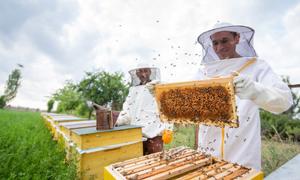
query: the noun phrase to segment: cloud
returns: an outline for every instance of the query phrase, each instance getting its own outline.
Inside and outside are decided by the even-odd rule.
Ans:
[[[219,20],[251,26],[256,29],[255,46],[260,56],[268,61],[277,73],[290,75],[292,82],[300,82],[299,78],[296,73],[298,70],[296,66],[298,43],[291,43],[299,32],[299,23],[295,21],[299,15],[299,7],[294,0],[287,3],[269,0],[262,2],[258,0],[250,1],[224,1],[220,0],[208,1],[195,1],[171,0],[167,1],[153,0],[131,0],[127,1],[117,0],[81,0],[77,1],[65,0],[41,1],[12,1],[0,1],[0,88],[3,88],[8,75],[18,62],[24,65],[22,86],[16,98],[11,104],[33,107],[46,108],[47,97],[51,95],[57,89],[63,86],[65,80],[70,79],[78,82],[83,76],[85,71],[90,71],[99,69],[112,72],[117,71],[124,72],[128,81],[129,79],[128,70],[134,67],[138,62],[144,62],[160,68],[163,81],[176,81],[189,79],[198,68],[201,60],[201,48],[199,44],[195,44],[196,39],[199,34],[208,29]]]

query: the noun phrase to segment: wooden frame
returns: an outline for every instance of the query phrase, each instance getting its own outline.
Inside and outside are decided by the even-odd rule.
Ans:
[[[212,125],[220,127],[224,127],[225,125],[231,127],[239,127],[238,117],[236,111],[236,106],[234,90],[233,83],[233,77],[224,77],[222,78],[215,78],[206,80],[175,83],[159,84],[155,86],[155,97],[157,102],[161,120],[167,122],[200,124],[201,123],[207,125]],[[205,91],[204,89],[208,89],[213,90],[219,88],[219,90],[214,92],[220,92],[221,89],[227,91],[225,92],[228,96],[229,100],[227,99],[229,106],[227,106],[228,111],[226,111],[227,115],[226,117],[226,121],[222,120],[221,121],[221,117],[209,118],[202,117],[202,120],[200,115],[197,117],[192,119],[189,117],[181,117],[175,116],[173,117],[165,113],[164,114],[163,106],[166,107],[167,105],[170,110],[172,108],[172,104],[167,104],[162,102],[164,97],[167,93],[177,91],[178,92],[186,90],[192,92],[190,91],[196,88],[198,92],[201,88]],[[184,102],[193,95],[191,93],[185,96],[180,95],[178,98],[183,98],[179,101]],[[214,99],[219,98],[221,102],[225,98],[215,95]],[[209,109],[204,111],[209,113],[212,111]],[[179,103],[179,108],[181,105]]]

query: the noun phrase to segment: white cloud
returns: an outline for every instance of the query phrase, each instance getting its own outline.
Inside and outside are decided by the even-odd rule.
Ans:
[[[189,79],[199,66],[201,50],[200,44],[194,44],[197,36],[218,21],[224,21],[251,26],[256,29],[255,46],[261,58],[266,59],[277,73],[290,75],[292,82],[300,82],[297,65],[299,46],[295,37],[300,32],[299,25],[296,21],[299,16],[299,4],[295,6],[294,3],[284,3],[280,1],[233,1],[216,0],[212,1],[156,0],[131,0],[127,1],[117,0],[85,0],[73,1],[66,0],[62,1],[41,2],[21,3],[17,1],[8,1],[0,3],[0,54],[0,88],[3,89],[7,76],[17,63],[24,64],[22,86],[16,98],[11,104],[32,107],[46,108],[47,97],[63,85],[64,81],[70,78],[78,82],[83,76],[85,71],[89,71],[97,69],[103,69],[109,71],[122,71],[129,80],[127,71],[141,61],[161,68],[163,81],[175,81]],[[19,14],[13,16],[10,12],[17,9]]]

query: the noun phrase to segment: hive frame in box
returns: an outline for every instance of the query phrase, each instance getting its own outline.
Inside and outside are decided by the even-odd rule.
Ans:
[[[160,116],[161,120],[167,122],[186,123],[199,124],[201,123],[207,125],[212,125],[220,127],[224,127],[225,125],[231,127],[238,127],[239,125],[238,118],[236,110],[236,105],[234,91],[233,81],[233,77],[231,76],[227,76],[229,77],[215,78],[199,81],[181,82],[177,83],[159,84],[155,86],[155,96],[158,106]],[[192,119],[184,118],[170,118],[166,115],[162,113],[161,108],[161,101],[160,101],[163,93],[173,89],[181,89],[197,87],[215,87],[217,86],[221,86],[226,88],[227,89],[230,96],[230,102],[231,106],[230,110],[231,110],[229,122],[215,121],[211,119],[206,119],[205,121],[197,122],[190,120]]]
[[[104,175],[104,179],[110,180],[141,179],[153,180],[176,179],[180,180],[201,179],[241,179],[246,180],[250,179],[259,180],[263,179],[263,173],[259,171],[233,163],[225,161],[183,146],[171,149],[166,152],[169,156],[173,157],[169,160],[162,159],[162,152],[152,154],[116,163],[105,167]]]

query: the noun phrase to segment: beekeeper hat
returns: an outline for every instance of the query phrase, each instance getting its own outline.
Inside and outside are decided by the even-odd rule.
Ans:
[[[140,85],[141,82],[139,77],[138,77],[136,72],[140,69],[149,68],[151,71],[150,78],[149,76],[150,80],[151,81],[156,80],[160,80],[160,72],[159,68],[155,67],[152,67],[145,63],[139,63],[136,67],[130,70],[129,73],[131,77],[131,84],[132,86],[136,86]]]
[[[215,60],[219,60],[219,58],[215,52],[212,45],[211,36],[212,35],[218,32],[224,31],[235,32],[239,34],[240,38],[239,42],[236,47],[236,52],[243,57],[253,57],[257,56],[254,48],[253,47],[253,38],[255,31],[251,28],[247,26],[239,25],[233,25],[229,23],[221,22],[219,22],[213,26],[214,27],[209,30],[204,32],[198,36],[197,41],[202,45],[203,51],[203,56],[202,63],[207,63]]]

